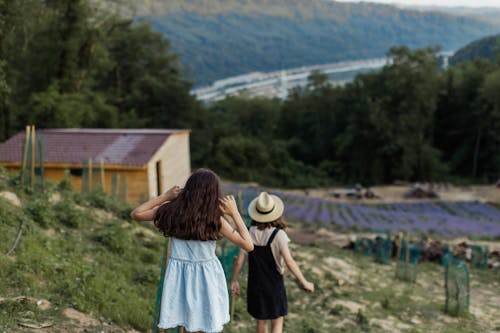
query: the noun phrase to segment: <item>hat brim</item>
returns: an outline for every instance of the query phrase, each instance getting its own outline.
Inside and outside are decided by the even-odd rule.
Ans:
[[[252,220],[256,222],[263,223],[267,223],[275,221],[283,215],[284,207],[283,201],[279,197],[275,195],[270,194],[274,202],[274,207],[272,211],[268,213],[261,213],[256,209],[256,205],[258,198],[253,199],[250,203],[248,207],[248,213]]]

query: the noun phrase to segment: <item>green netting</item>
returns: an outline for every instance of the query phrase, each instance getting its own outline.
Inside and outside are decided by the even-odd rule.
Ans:
[[[374,242],[372,239],[364,237],[356,239],[356,240],[354,249],[356,253],[363,254],[367,256],[371,256],[373,254]]]
[[[462,315],[468,312],[469,308],[470,287],[469,282],[469,273],[465,261],[454,257],[450,254],[447,254],[445,270],[445,291],[446,295],[445,308],[445,312],[451,315],[456,316]]]
[[[163,256],[162,259],[161,270],[158,285],[153,314],[152,328],[151,332],[156,333],[160,332],[160,330],[157,325],[158,325],[161,306],[161,298],[164,285],[163,286],[166,266],[166,259],[168,247],[168,240],[165,241]],[[163,332],[167,332],[176,333],[180,331],[178,327],[174,329],[163,330]]]
[[[388,233],[387,232],[385,240],[382,236],[378,236],[375,238],[374,247],[374,257],[376,262],[386,264],[391,264],[392,244],[391,238],[390,237],[390,233]]]
[[[401,246],[401,252],[396,270],[396,277],[402,280],[411,282],[415,282],[418,274],[418,263],[422,255],[422,246],[419,244],[408,244],[407,239],[403,238]],[[407,246],[409,247],[407,251]]]
[[[480,269],[487,269],[488,267],[488,258],[489,250],[488,246],[485,246],[471,245],[471,267],[477,268]]]
[[[238,247],[226,242],[224,242],[220,247],[220,254],[216,257],[218,257],[224,270],[228,282],[231,278],[234,258],[238,255],[239,249]]]
[[[159,319],[160,310],[161,302],[161,297],[163,288],[163,284],[165,271],[166,262],[167,244],[167,240],[165,243],[164,249],[164,253],[162,258],[162,262],[160,275],[158,285],[157,292],[155,300],[155,304],[153,313],[152,332],[153,333],[155,333],[159,331],[158,327],[157,327]]]
[[[448,254],[450,254],[450,249],[448,244],[443,244],[443,254],[441,262],[442,265],[445,266],[447,265],[447,261],[449,258]]]

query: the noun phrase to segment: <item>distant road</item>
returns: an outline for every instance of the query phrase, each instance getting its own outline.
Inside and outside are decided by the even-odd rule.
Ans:
[[[318,70],[326,74],[331,75],[343,73],[352,73],[341,79],[333,79],[332,84],[343,84],[352,80],[357,73],[376,70],[391,62],[390,58],[384,57],[351,61],[345,61],[327,64],[300,67],[277,71],[269,72],[253,72],[246,74],[227,78],[216,81],[211,85],[194,89],[190,92],[196,96],[198,100],[205,102],[211,102],[219,100],[231,95],[243,94],[254,97],[260,96],[286,98],[290,89],[307,85],[307,79],[311,72]],[[441,55],[445,57],[445,64],[448,57],[452,55],[452,52],[442,52]]]

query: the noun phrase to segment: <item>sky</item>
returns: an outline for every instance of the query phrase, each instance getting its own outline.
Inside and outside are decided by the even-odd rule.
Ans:
[[[408,5],[428,5],[447,6],[451,6],[482,7],[496,7],[500,8],[500,0],[370,0],[365,2],[390,3],[388,4],[394,3]],[[351,2],[359,2],[359,0],[338,0],[336,1]]]

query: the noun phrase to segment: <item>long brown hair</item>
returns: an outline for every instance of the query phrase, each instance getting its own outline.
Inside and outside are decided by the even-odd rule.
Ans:
[[[208,169],[197,169],[189,178],[176,199],[159,207],[155,215],[154,222],[155,226],[167,237],[173,237],[188,240],[200,240],[205,241],[218,239],[221,227],[221,217],[222,213],[219,200],[222,196],[218,177],[215,173]]]
[[[277,219],[271,222],[269,222],[263,223],[252,220],[251,223],[252,226],[256,226],[258,229],[259,230],[263,230],[267,228],[274,227],[282,229],[286,229],[287,227],[286,222],[283,218],[282,216]]]

